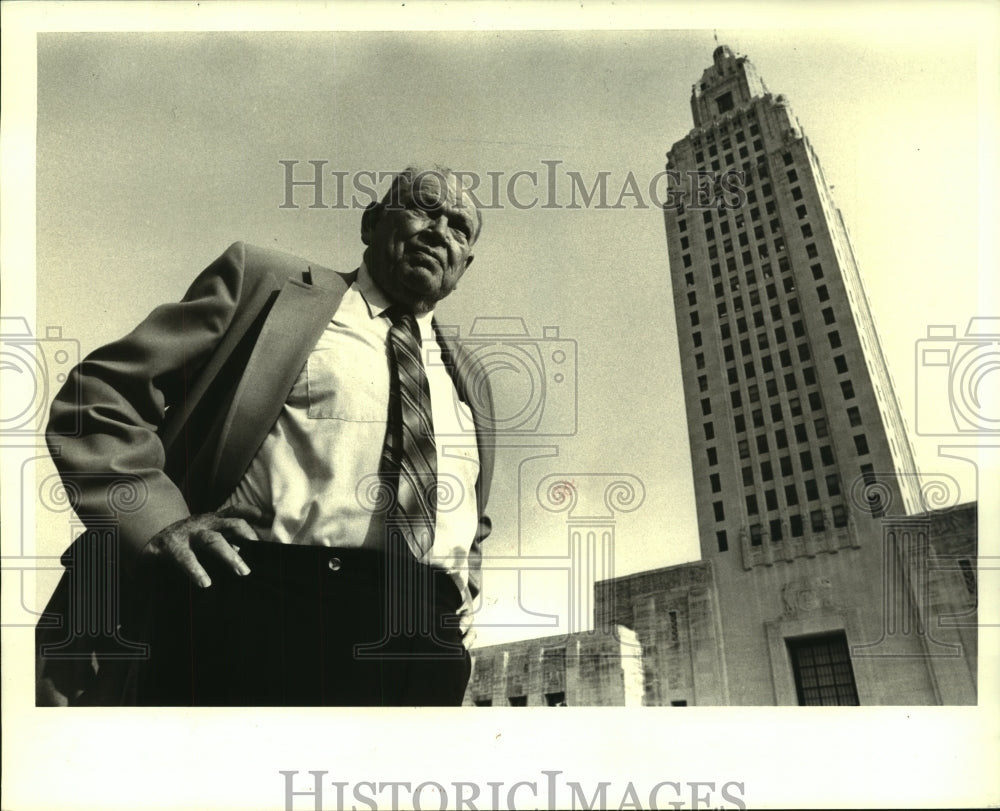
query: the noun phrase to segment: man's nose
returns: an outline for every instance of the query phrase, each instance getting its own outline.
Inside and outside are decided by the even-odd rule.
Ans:
[[[446,240],[448,233],[448,222],[447,217],[443,214],[436,217],[431,216],[431,220],[427,230],[435,234],[443,240]]]

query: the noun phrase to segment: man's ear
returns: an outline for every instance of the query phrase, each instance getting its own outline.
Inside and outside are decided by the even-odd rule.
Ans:
[[[373,201],[366,208],[362,215],[361,224],[361,236],[363,244],[371,246],[376,226],[382,214],[383,207],[381,203]]]

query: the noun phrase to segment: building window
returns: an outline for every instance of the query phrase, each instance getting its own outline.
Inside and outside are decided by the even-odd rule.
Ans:
[[[792,469],[791,460],[789,456],[783,456],[780,460],[780,469],[783,476],[787,476],[792,474]]]
[[[716,102],[719,114],[724,113],[734,108],[734,104],[733,97],[731,92],[726,92],[717,97]]]
[[[789,372],[784,376],[785,386],[787,390],[791,391],[796,389],[797,387],[796,379],[794,373]]]
[[[706,440],[710,440],[714,438],[714,424],[710,422],[703,425]]]
[[[747,511],[749,515],[756,515],[758,511],[756,496],[755,494],[748,494],[746,497],[746,501]]]
[[[698,326],[700,322],[699,315],[697,311],[690,312],[690,321],[692,327]]]
[[[854,441],[858,455],[864,455],[869,453],[869,448],[865,434],[854,435]]]
[[[700,332],[694,332],[692,336],[693,340],[694,347],[701,347],[702,343],[702,336]]]
[[[812,238],[813,234],[811,224],[806,223],[801,226],[801,231],[803,238]]]
[[[719,552],[726,552],[728,549],[727,535],[726,530],[717,530],[716,535],[717,543]]]
[[[777,510],[777,496],[775,490],[767,490],[765,493],[765,502],[767,510]]]
[[[731,392],[731,402],[733,408],[740,408],[742,405],[742,401],[741,394],[738,390]]]
[[[840,484],[839,477],[835,474],[826,475],[826,486],[829,496],[836,496],[840,494]]]
[[[742,414],[738,414],[734,416],[734,428],[737,433],[745,431],[745,420]]]
[[[766,390],[769,397],[773,397],[777,396],[778,392],[777,381],[773,378],[768,378],[765,384]]]
[[[742,468],[742,478],[744,486],[752,486],[754,482],[753,477],[753,471],[751,467],[747,466],[747,467]]]
[[[792,537],[801,537],[803,534],[803,522],[801,514],[794,514],[790,516],[790,528]]]
[[[822,510],[813,510],[810,514],[811,529],[813,533],[823,532],[825,528],[825,523]]]
[[[718,461],[717,451],[714,447],[706,448],[706,453],[709,466],[713,466],[717,465]]]
[[[716,493],[721,492],[721,482],[719,474],[710,474],[710,482],[711,492]]]
[[[778,429],[775,433],[776,444],[779,449],[785,448],[788,444],[786,431],[783,429]]]
[[[527,698],[524,694],[519,696],[512,696],[508,697],[508,704],[511,706],[527,706]]]
[[[834,313],[831,307],[827,307],[822,310],[822,312],[825,324],[830,325],[835,324],[835,318]]]
[[[848,409],[847,413],[849,420],[849,424],[853,427],[861,426],[862,421],[859,408],[855,406],[853,406]]]
[[[787,506],[793,506],[798,504],[798,498],[797,491],[794,484],[785,485],[785,498]]]
[[[852,383],[849,379],[841,382],[842,393],[845,400],[853,399],[855,395]]]
[[[828,427],[825,418],[818,418],[814,420],[815,433],[818,438],[823,438],[828,436]]]
[[[773,372],[773,361],[771,355],[764,355],[761,360],[762,365],[762,369],[765,373],[769,373]]]
[[[756,437],[756,442],[757,448],[759,453],[764,454],[768,452],[768,446],[767,439],[766,435],[760,435]]]
[[[802,320],[796,320],[792,325],[793,336],[800,338],[805,336],[804,327]]]
[[[834,361],[835,367],[837,372],[841,374],[847,373],[848,369],[845,357],[842,355],[838,355],[834,357]]]
[[[819,285],[817,288],[817,296],[821,302],[829,300],[830,296],[826,285]]]
[[[770,534],[772,542],[781,541],[782,539],[782,528],[780,519],[772,519],[770,522]]]
[[[753,524],[750,528],[750,534],[751,546],[760,546],[762,543],[762,528],[760,524]]]
[[[834,460],[831,446],[822,446],[820,449],[820,453],[821,461],[824,466],[829,466],[834,464]]]
[[[696,294],[693,290],[687,293],[687,301],[689,306],[694,306],[697,302],[696,298]]]
[[[814,369],[812,366],[808,366],[802,369],[804,382],[808,385],[814,385],[816,382],[816,378]]]
[[[818,255],[818,251],[814,243],[808,243],[806,246],[806,251],[807,257],[812,258],[816,258]]]
[[[703,353],[697,353],[695,357],[696,367],[699,370],[704,369],[705,365],[705,359]]]
[[[765,481],[769,481],[773,480],[773,470],[771,462],[766,460],[761,462],[760,468],[762,479]]]
[[[859,700],[845,633],[840,631],[834,633],[797,639],[787,639],[787,645],[793,671],[799,705],[804,706],[858,706]]]
[[[820,411],[822,407],[820,396],[818,392],[810,392],[808,397],[811,411]]]
[[[705,398],[701,400],[701,407],[703,415],[707,415],[711,414],[711,406],[709,398]]]
[[[545,696],[547,706],[552,707],[566,707],[567,705],[565,698],[565,692],[559,690],[558,692],[546,693]]]
[[[823,271],[822,267],[820,263],[815,264],[811,265],[811,270],[815,281],[823,278]]]
[[[806,429],[805,425],[803,423],[795,424],[794,430],[797,442],[804,443],[808,441]],[[808,470],[812,468],[804,468]]]
[[[772,422],[781,422],[783,419],[783,414],[781,408],[780,403],[773,403],[770,408],[771,412],[771,416]]]
[[[840,528],[847,526],[848,519],[845,507],[843,505],[837,504],[832,507],[832,515],[834,526]]]
[[[797,187],[793,187],[791,190],[792,199],[796,201],[801,200],[803,196],[801,190]]]
[[[738,441],[738,446],[739,458],[744,459],[749,458],[750,455],[749,450],[749,445],[748,441],[744,439]]]
[[[713,507],[715,519],[717,521],[723,521],[725,517],[723,504],[721,501],[713,502]]]
[[[693,273],[687,272],[684,277],[686,285],[689,287],[693,287],[695,283]]]
[[[474,705],[478,707],[488,707],[492,706],[492,698],[480,698],[478,699],[474,699]]]
[[[809,479],[805,481],[806,497],[808,501],[817,501],[819,497],[817,482],[813,479]]]

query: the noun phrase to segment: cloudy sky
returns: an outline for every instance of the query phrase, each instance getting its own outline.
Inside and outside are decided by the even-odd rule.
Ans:
[[[358,209],[309,207],[311,194],[296,192],[297,208],[285,208],[285,161],[298,161],[297,177],[306,177],[312,160],[349,178],[428,159],[503,181],[499,208],[488,210],[475,264],[438,316],[468,336],[477,317],[520,319],[543,353],[555,340],[575,354],[576,393],[549,385],[543,417],[558,435],[528,437],[502,456],[494,487],[492,555],[537,556],[556,563],[551,572],[489,573],[480,633],[482,643],[566,630],[566,514],[545,511],[535,491],[541,481],[558,474],[598,489],[616,476],[640,483],[644,498],[633,512],[615,514],[614,574],[692,560],[698,551],[663,221],[647,190],[671,146],[691,129],[689,92],[710,62],[716,39],[751,58],[771,92],[785,94],[816,150],[849,228],[904,415],[915,426],[916,345],[931,324],[965,325],[973,314],[992,315],[994,251],[989,191],[996,180],[996,31],[967,12],[944,13],[929,4],[920,15],[819,3],[809,15],[783,6],[765,21],[745,11],[699,17],[675,3],[620,10],[617,19],[594,11],[535,18],[506,14],[419,13],[382,5],[386,19],[340,13],[335,5],[265,18],[260,28],[482,28],[485,19],[495,30],[287,32],[191,32],[197,26],[175,16],[165,24],[186,33],[58,33],[110,27],[102,16],[45,26],[18,66],[28,83],[37,68],[37,120],[30,107],[21,121],[37,126],[37,170],[7,154],[6,176],[37,183],[36,206],[5,206],[4,315],[36,314],[36,333],[56,325],[85,352],[125,332],[159,302],[178,298],[196,273],[236,239],[277,247],[347,271],[361,258]],[[605,172],[611,203],[631,175],[644,198],[626,197],[621,208],[567,208],[572,171],[589,183]],[[925,471],[946,470],[959,484],[958,501],[976,498],[977,476],[972,465],[938,458],[938,439],[913,437],[918,462]],[[56,554],[70,541],[67,516],[42,509],[38,516],[38,554]],[[538,173],[539,204],[533,205],[531,179],[522,174],[512,205],[506,184],[518,171]],[[123,30],[147,28],[158,20],[153,10],[122,23]],[[556,206],[545,207],[549,165],[557,177]],[[326,768],[307,758],[274,768]],[[323,202],[337,202],[330,174]],[[667,774],[642,760],[640,772]],[[519,26],[578,30],[499,30]],[[206,27],[240,27],[225,18]]]

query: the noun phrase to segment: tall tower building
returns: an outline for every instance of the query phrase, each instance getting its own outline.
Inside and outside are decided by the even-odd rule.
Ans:
[[[694,129],[669,151],[667,168],[679,174],[684,195],[664,212],[681,356],[702,558],[734,559],[739,566],[765,557],[806,555],[811,544],[847,546],[858,542],[851,535],[851,492],[864,493],[876,512],[893,502],[911,513],[920,509],[916,469],[844,223],[831,198],[819,161],[784,97],[771,95],[748,59],[721,45],[691,95]],[[725,176],[713,189],[712,177]]]
[[[727,703],[961,703],[974,695],[973,679],[958,642],[943,644],[932,636],[928,603],[929,519],[911,518],[923,509],[914,460],[847,231],[811,145],[783,96],[771,94],[748,59],[721,45],[691,94],[694,129],[669,150],[667,168],[680,182],[665,219],[687,415],[702,560],[709,565],[716,592],[721,675],[703,671],[693,684],[722,683]],[[638,634],[662,650],[664,633],[657,621]],[[635,610],[617,608],[610,616],[638,630]]]
[[[694,128],[668,152],[668,175],[678,180],[664,214],[692,461],[701,552],[700,560],[603,580],[595,584],[595,632],[475,650],[469,703],[527,705],[598,703],[673,706],[710,705],[973,704],[977,701],[976,504],[925,511],[915,465],[849,240],[815,154],[784,98],[770,94],[749,61],[720,46],[691,96]]]

